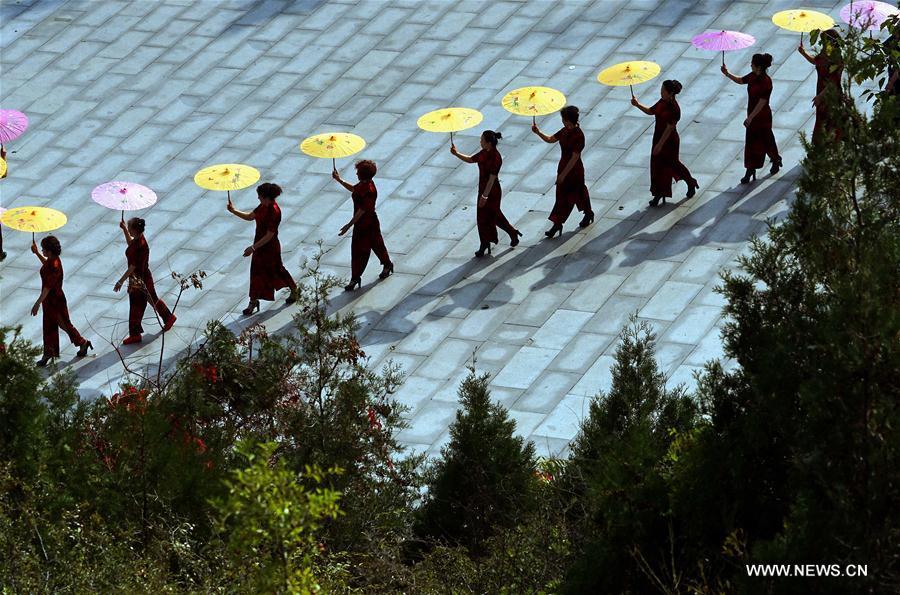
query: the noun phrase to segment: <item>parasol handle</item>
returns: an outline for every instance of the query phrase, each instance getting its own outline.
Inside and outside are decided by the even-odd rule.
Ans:
[[[336,163],[335,158],[332,159],[333,163],[333,170],[336,171]]]
[[[631,93],[631,94],[634,99],[633,85],[629,84],[629,86]]]
[[[453,131],[451,131],[450,134],[451,146],[453,143]]]
[[[725,52],[723,49],[722,54],[722,64],[724,67],[725,63]]]

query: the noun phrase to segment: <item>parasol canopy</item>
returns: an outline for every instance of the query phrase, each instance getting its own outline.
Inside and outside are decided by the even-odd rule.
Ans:
[[[329,132],[313,135],[303,140],[300,144],[301,151],[308,155],[319,158],[329,158],[333,159],[347,157],[359,152],[367,145],[362,137],[351,133]]]
[[[31,206],[7,209],[0,218],[3,224],[15,230],[34,233],[51,231],[59,228],[66,224],[67,218],[65,214],[60,211],[51,208]]]
[[[860,29],[869,30],[879,30],[883,22],[891,16],[900,14],[900,10],[896,7],[884,2],[869,0],[862,0],[864,1],[853,2],[843,7],[840,12],[841,19],[852,26]]]
[[[661,70],[660,66],[654,62],[646,61],[629,61],[616,64],[605,69],[599,73],[597,80],[603,84],[613,86],[630,86],[651,80],[660,74]]]
[[[451,107],[436,110],[429,112],[418,118],[417,123],[418,127],[429,132],[450,132],[452,142],[452,133],[471,128],[480,123],[483,119],[483,115],[478,110],[467,108]]]
[[[737,31],[722,30],[718,31],[707,31],[692,38],[692,45],[700,49],[715,51],[721,51],[724,65],[724,52],[744,49],[753,45],[757,41],[753,36]]]
[[[255,184],[260,178],[260,172],[251,166],[242,164],[219,164],[209,166],[198,171],[194,178],[195,183],[202,188],[209,190],[224,191],[239,190]]]
[[[548,87],[536,86],[528,86],[511,91],[504,96],[501,102],[502,107],[513,114],[533,117],[550,114],[559,110],[565,105],[566,98],[560,91]]]
[[[801,33],[801,44],[803,33],[808,33],[814,30],[828,30],[835,26],[834,20],[826,14],[812,10],[802,9],[794,9],[777,12],[772,18],[773,23],[781,28],[792,31]]]
[[[90,197],[97,203],[107,208],[115,210],[126,211],[142,209],[151,206],[157,202],[157,196],[154,191],[147,187],[136,183],[121,181],[111,181],[94,187]]]
[[[20,111],[14,110],[2,109],[0,112],[0,144],[6,143],[19,137],[28,128],[28,119],[26,115]]]

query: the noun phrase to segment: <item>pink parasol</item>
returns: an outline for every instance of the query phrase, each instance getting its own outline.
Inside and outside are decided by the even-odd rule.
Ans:
[[[6,143],[19,137],[28,128],[28,119],[26,115],[19,111],[2,109],[0,112],[0,144]]]
[[[725,64],[724,55],[725,51],[730,51],[744,49],[754,44],[757,40],[751,35],[735,31],[722,30],[720,31],[707,31],[692,38],[692,44],[699,49],[722,52],[722,63]]]
[[[849,24],[857,28],[867,30],[876,30],[880,29],[882,23],[890,16],[900,14],[900,10],[893,6],[884,2],[869,0],[862,0],[864,1],[853,2],[843,7],[840,12],[840,16],[844,22]]]
[[[91,194],[92,199],[97,203],[107,208],[121,211],[124,219],[124,211],[142,209],[151,206],[157,202],[157,196],[154,191],[147,187],[136,183],[120,181],[110,181],[95,187]]]

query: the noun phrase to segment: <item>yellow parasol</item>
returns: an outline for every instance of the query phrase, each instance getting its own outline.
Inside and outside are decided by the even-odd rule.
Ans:
[[[607,68],[600,72],[596,80],[603,84],[613,86],[629,86],[634,97],[633,84],[638,84],[651,80],[660,74],[661,70],[660,66],[654,62],[646,61],[630,61],[617,64]]]
[[[814,30],[826,30],[834,27],[835,23],[833,19],[826,14],[812,10],[802,9],[795,9],[777,12],[772,18],[772,22],[779,27],[788,30],[801,33],[801,45],[803,38],[803,33],[808,33]]]
[[[332,158],[334,167],[336,169],[335,159],[352,155],[362,150],[367,144],[362,137],[350,133],[330,132],[311,136],[300,142],[300,148],[303,153],[318,158]]]
[[[44,207],[30,206],[8,209],[0,217],[0,222],[13,229],[26,232],[32,232],[33,238],[36,232],[45,232],[57,229],[65,225],[67,221],[66,215],[58,210]]]
[[[503,97],[501,104],[506,110],[516,115],[531,116],[534,124],[536,115],[546,115],[558,111],[565,105],[566,97],[559,91],[551,88],[539,86],[528,86],[511,91]]]
[[[432,132],[450,132],[452,144],[452,133],[474,127],[482,121],[483,116],[478,110],[467,108],[452,107],[450,108],[443,108],[426,113],[417,120],[418,127],[424,130]]]
[[[195,183],[202,188],[209,190],[226,191],[230,201],[230,190],[239,190],[255,184],[260,178],[260,171],[250,166],[242,164],[217,164],[199,170],[194,177]]]
[[[4,159],[0,158],[0,178],[1,178],[6,174],[7,170],[7,163]]]

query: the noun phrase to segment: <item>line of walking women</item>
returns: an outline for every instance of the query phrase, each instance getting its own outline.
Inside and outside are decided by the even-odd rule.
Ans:
[[[288,288],[287,305],[297,301],[297,286],[282,261],[278,231],[282,216],[277,200],[283,190],[276,184],[267,182],[256,187],[259,204],[251,211],[239,211],[229,199],[226,210],[239,218],[256,223],[253,243],[242,252],[250,261],[249,305],[242,312],[248,316],[259,310],[261,301],[274,301],[276,290]],[[594,221],[582,158],[586,138],[579,124],[579,108],[570,104],[561,109],[562,128],[550,136],[534,124],[531,131],[546,143],[559,143],[561,151],[557,169],[555,201],[549,217],[552,227],[544,233],[548,239],[560,235],[574,208],[584,215],[577,226],[584,229]],[[632,106],[655,118],[650,163],[650,205],[656,207],[672,196],[672,181],[686,181],[688,199],[694,196],[700,184],[680,160],[680,139],[677,127],[682,112],[676,98],[683,86],[676,80],[666,80],[661,84],[659,101],[647,107],[632,97]],[[351,279],[345,290],[350,291],[359,288],[372,251],[383,267],[378,277],[386,280],[395,270],[384,241],[376,211],[377,189],[374,180],[378,168],[372,160],[361,160],[355,164],[357,183],[351,184],[334,169],[332,178],[352,195],[353,216],[340,230],[341,237],[351,229]],[[721,73],[736,83],[748,86],[744,163],[746,172],[740,183],[750,183],[768,156],[771,162],[770,173],[777,174],[782,164],[772,129],[771,79],[766,72],[773,62],[769,54],[753,55],[750,73],[740,77],[731,74],[723,64]],[[503,135],[498,131],[485,130],[480,137],[480,150],[472,155],[463,154],[451,142],[450,153],[464,162],[479,166],[476,220],[480,245],[474,257],[491,255],[491,247],[499,242],[498,229],[508,234],[512,248],[518,245],[523,234],[511,224],[501,209],[502,191],[499,178],[503,160],[497,146]],[[129,345],[143,341],[142,322],[147,306],[151,306],[164,333],[171,329],[177,319],[156,293],[149,265],[150,248],[144,235],[145,221],[137,217],[120,224],[126,244],[126,270],[112,288],[118,292],[126,282],[129,298],[129,332],[122,344]],[[42,239],[40,252],[34,242],[31,248],[41,262],[42,290],[32,309],[32,315],[43,309],[43,356],[36,364],[43,366],[60,355],[58,332],[64,330],[82,358],[93,345],[81,336],[70,320],[64,292],[60,242],[52,235]],[[799,52],[817,68],[816,115],[813,143],[824,142],[827,132],[839,139],[838,123],[829,118],[825,93],[840,92],[841,69],[833,41],[837,35],[834,30],[823,33],[823,50],[813,57],[800,45]]]

